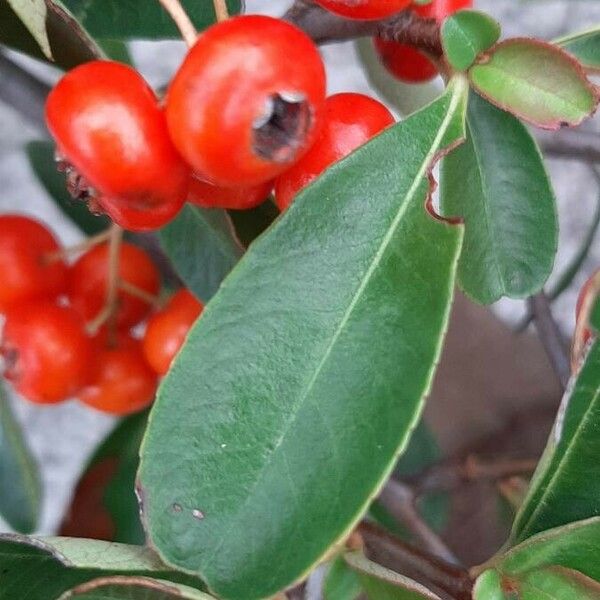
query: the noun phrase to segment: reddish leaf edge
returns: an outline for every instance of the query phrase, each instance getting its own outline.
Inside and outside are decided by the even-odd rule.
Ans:
[[[595,115],[600,101],[600,88],[591,82],[587,75],[588,71],[576,57],[556,44],[531,37],[515,37],[499,42],[486,51],[479,55],[476,61],[467,71],[471,88],[480,96],[495,106],[513,115],[523,121],[541,129],[553,131],[568,127],[577,127],[586,119]],[[497,100],[481,90],[471,81],[470,72],[473,67],[485,65],[496,51],[505,46],[524,42],[532,45],[545,48],[572,66],[582,82],[594,98],[594,109],[578,121],[570,122],[557,120],[544,122],[534,120],[505,104]]]

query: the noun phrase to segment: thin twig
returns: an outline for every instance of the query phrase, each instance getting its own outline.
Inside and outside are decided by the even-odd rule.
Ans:
[[[573,129],[564,128],[556,132],[550,132],[542,131],[535,133],[543,151],[547,156],[559,158],[584,161],[590,163],[600,163],[600,136],[595,132],[583,130],[581,128]]]
[[[218,22],[226,20],[229,18],[228,8],[225,0],[213,0],[216,17]]]
[[[549,301],[543,291],[528,299],[528,307],[534,318],[535,325],[541,341],[556,374],[564,390],[567,385],[571,374],[570,365],[568,354],[563,343],[563,338],[556,322],[553,317]]]
[[[85,239],[80,243],[51,252],[44,255],[44,262],[48,263],[52,263],[78,253],[86,251],[92,247],[104,242],[108,240],[111,234],[110,228],[100,233]]]
[[[413,491],[417,498],[430,492],[451,491],[459,487],[466,482],[487,480],[496,481],[519,475],[529,475],[534,471],[538,464],[538,459],[507,459],[503,458],[498,460],[485,462],[471,454],[466,459],[452,460],[439,463],[412,477],[406,478],[405,482]]]
[[[158,302],[158,297],[135,285],[125,280],[120,279],[118,285],[119,289],[134,297],[139,299],[149,304],[155,306]]]
[[[461,562],[442,540],[429,526],[422,518],[416,507],[416,497],[410,486],[390,478],[379,497],[379,501],[396,520],[404,525],[422,545],[426,549],[433,554],[449,563],[457,565]]]
[[[189,48],[195,44],[197,37],[197,32],[192,22],[187,13],[182,6],[179,0],[158,0],[163,7],[168,13],[179,30],[183,39]]]
[[[404,572],[426,584],[431,584],[446,592],[457,600],[471,600],[472,582],[467,571],[454,565],[448,563],[395,537],[384,529],[372,523],[364,521],[359,526],[357,530],[364,539],[368,553],[377,561],[399,572]]]
[[[105,324],[115,319],[118,306],[120,259],[120,251],[123,234],[123,229],[114,223],[109,230],[110,235],[109,240],[108,266],[106,300],[104,306],[100,312],[87,326],[89,333],[93,335]]]

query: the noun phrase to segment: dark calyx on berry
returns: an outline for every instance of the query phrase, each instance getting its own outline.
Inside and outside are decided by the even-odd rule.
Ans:
[[[260,158],[279,163],[285,163],[293,161],[298,150],[302,146],[311,126],[312,118],[310,105],[302,95],[280,93],[271,96],[266,100],[265,113],[255,120],[253,127],[253,150]]]

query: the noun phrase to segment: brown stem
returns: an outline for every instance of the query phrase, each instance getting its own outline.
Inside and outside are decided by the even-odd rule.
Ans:
[[[109,230],[109,252],[108,261],[107,292],[104,306],[97,316],[87,326],[87,330],[91,335],[95,335],[102,326],[108,322],[111,326],[115,326],[115,320],[118,307],[119,275],[120,250],[123,236],[123,229],[114,223]]]
[[[568,355],[563,343],[563,339],[557,324],[553,317],[549,301],[543,291],[528,299],[528,306],[530,311],[533,316],[534,322],[543,346],[554,370],[562,386],[563,390],[566,388],[571,373]]]
[[[125,280],[120,279],[118,285],[119,289],[125,292],[130,295],[135,297],[153,306],[157,305],[159,298],[143,289]]]
[[[216,17],[218,22],[223,21],[229,18],[228,8],[227,7],[226,0],[213,0]]]
[[[170,16],[179,30],[183,39],[189,48],[195,44],[197,37],[197,32],[192,22],[179,0],[158,0],[160,3]]]
[[[432,584],[450,595],[457,600],[471,600],[472,581],[467,571],[444,561],[401,540],[375,524],[364,521],[359,526],[357,531],[362,535],[369,555],[385,566],[419,580],[425,584]]]
[[[427,493],[439,491],[451,491],[466,482],[481,480],[496,481],[519,475],[529,475],[534,471],[538,463],[537,459],[501,459],[494,461],[484,462],[473,455],[466,459],[454,460],[436,465],[413,477],[408,478],[404,481],[413,491],[417,497]]]
[[[351,20],[338,16],[323,9],[309,0],[297,0],[283,18],[301,28],[318,44],[324,44],[349,40],[364,37],[373,37],[378,36],[384,39],[408,44],[423,50],[435,58],[442,55],[442,50],[439,26],[434,19],[423,19],[410,10],[403,11],[388,19],[367,21]]]
[[[94,246],[104,242],[110,238],[110,229],[107,230],[88,238],[77,244],[68,247],[62,248],[56,251],[45,254],[43,259],[45,263],[49,264],[69,257],[70,256],[87,250]]]
[[[422,545],[426,549],[433,554],[451,564],[460,564],[459,560],[442,540],[429,526],[422,518],[416,507],[416,495],[410,487],[394,479],[390,479],[379,496],[379,501],[396,520],[404,525]]]

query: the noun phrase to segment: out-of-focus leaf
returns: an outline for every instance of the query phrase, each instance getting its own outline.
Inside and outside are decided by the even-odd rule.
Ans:
[[[514,38],[499,43],[488,52],[486,57],[468,71],[472,85],[478,93],[497,106],[526,121],[545,129],[555,129],[567,125],[576,126],[596,111],[599,99],[596,89],[588,80],[582,67],[572,56],[556,45],[527,38]]]
[[[591,29],[566,36],[554,41],[577,58],[585,68],[592,71],[596,71],[600,70],[600,26],[596,26]]]
[[[147,548],[86,539],[30,537],[6,534],[0,534],[0,600],[53,600],[74,587],[95,578],[117,576],[145,576],[187,585],[196,589],[203,589],[202,581],[192,576],[173,570],[163,564],[153,552]]]
[[[11,0],[11,3],[5,0],[0,3],[0,43],[26,53],[34,57],[46,60],[50,58],[60,67],[68,69],[87,61],[103,57],[103,52],[89,34],[59,0]],[[13,9],[19,4],[19,14]]]
[[[77,486],[66,518],[61,528],[61,535],[69,537],[83,537],[141,545],[145,543],[145,538],[139,517],[139,508],[135,493],[135,480],[138,464],[139,447],[146,427],[147,411],[123,419],[97,450],[85,470]]]
[[[0,514],[13,529],[26,533],[33,531],[38,521],[41,499],[41,488],[38,470],[23,437],[21,429],[15,418],[3,388],[0,385]]]
[[[331,564],[325,577],[323,588],[324,600],[356,600],[360,595],[362,591],[362,587],[358,576],[348,565],[342,557],[337,557]]]
[[[223,280],[239,260],[243,253],[243,249],[235,234],[234,228],[226,211],[218,209],[207,209],[186,205],[179,215],[159,232],[160,245],[172,262],[176,270],[187,286],[205,305],[218,290]]]
[[[54,143],[45,141],[33,141],[28,143],[26,148],[29,161],[34,173],[49,195],[71,221],[81,229],[86,235],[94,235],[106,229],[109,224],[108,218],[101,216],[94,216],[88,209],[86,204],[80,201],[73,200],[67,191],[64,174],[57,172],[54,156]]]
[[[459,267],[459,285],[470,297],[482,304],[489,304],[503,297],[522,298],[529,296],[541,289],[552,271],[558,242],[558,228],[554,194],[539,149],[527,129],[513,116],[493,106],[472,92],[467,115],[467,141],[443,160],[440,196],[442,211],[446,216],[462,216],[465,221],[465,239]]]
[[[147,39],[180,38],[180,34],[172,20],[157,0],[62,0],[65,4],[95,38],[122,39],[142,38]],[[198,30],[204,29],[216,21],[213,3],[209,1],[187,0],[182,0],[183,7]],[[226,0],[230,15],[239,13],[242,7],[242,0]]]
[[[511,541],[517,543],[548,529],[600,515],[598,500],[600,493],[600,470],[598,460],[600,452],[600,437],[597,432],[600,427],[600,343],[596,342],[591,348],[579,373],[571,381],[565,393],[557,419],[549,439],[546,449],[531,483],[529,493],[515,520]]]
[[[238,238],[244,247],[248,247],[251,243],[269,227],[279,214],[279,210],[271,200],[268,200],[254,209],[240,211],[238,210],[229,210],[228,213],[234,226]]]

